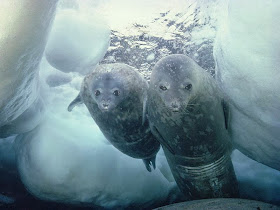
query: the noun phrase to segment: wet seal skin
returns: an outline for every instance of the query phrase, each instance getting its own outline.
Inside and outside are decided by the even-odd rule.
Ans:
[[[78,104],[84,103],[88,109],[92,117],[106,138],[118,149],[125,154],[135,158],[142,159],[148,171],[151,171],[151,164],[155,170],[155,163],[156,155],[160,147],[160,144],[153,135],[150,130],[149,124],[145,117],[148,84],[136,69],[127,65],[119,63],[112,64],[106,64],[98,66],[92,73],[84,78],[79,95],[72,101],[67,110],[70,111]]]
[[[230,156],[231,148],[230,140],[227,130],[228,110],[221,93],[214,79],[191,59],[184,55],[170,55],[160,60],[155,66],[152,72],[148,94],[147,108],[150,125],[153,134],[155,135],[162,145],[170,167],[174,177],[181,191],[188,197],[195,199],[223,197],[238,197],[238,187],[236,178]]]

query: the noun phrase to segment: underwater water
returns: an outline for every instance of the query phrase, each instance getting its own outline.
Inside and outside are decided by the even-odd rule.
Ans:
[[[277,61],[279,36],[279,31],[275,27],[271,36],[261,34],[251,37],[241,27],[232,32],[223,33],[219,31],[226,26],[230,27],[232,22],[248,12],[253,15],[250,21],[242,23],[253,31],[261,21],[275,21],[275,26],[280,18],[269,16],[269,9],[264,13],[268,19],[256,18],[264,1],[259,0],[256,11],[251,11],[252,1],[243,6],[240,13],[234,13],[231,20],[224,19],[227,12],[227,1],[217,0],[212,1],[202,0],[158,0],[154,1],[108,0],[93,1],[89,0],[51,0],[43,9],[31,0],[24,0],[22,7],[11,7],[8,0],[3,0],[0,27],[0,57],[6,48],[6,55],[1,57],[0,79],[9,82],[0,84],[0,116],[4,116],[0,120],[0,208],[55,209],[73,209],[77,208],[108,209],[122,208],[149,209],[184,200],[175,182],[162,149],[157,155],[156,164],[157,168],[150,173],[145,168],[141,160],[132,158],[120,152],[106,139],[84,105],[80,105],[71,112],[66,111],[69,103],[78,95],[84,76],[99,64],[120,62],[135,67],[149,81],[152,69],[159,59],[171,54],[186,54],[194,60],[211,75],[216,76],[218,71],[228,80],[225,90],[235,103],[239,97],[241,101],[237,107],[256,119],[261,114],[262,123],[258,132],[252,132],[257,128],[244,119],[236,122],[238,115],[234,115],[233,138],[242,139],[236,132],[242,126],[242,134],[249,139],[254,134],[268,138],[260,138],[261,144],[255,145],[250,141],[242,140],[245,146],[233,151],[231,157],[239,185],[241,198],[253,199],[280,205],[280,171],[269,167],[280,168],[279,156],[277,152],[280,144],[279,133],[279,89],[276,83],[280,75]],[[246,74],[247,83],[239,89],[226,90],[237,80],[231,80],[231,73],[226,66],[238,65],[238,72],[247,72],[241,67],[249,65],[255,61],[258,65],[254,66]],[[268,100],[264,99],[254,106],[250,97],[240,90],[260,83],[261,94],[268,94]],[[260,39],[259,35],[266,37],[259,48],[249,41],[247,49],[237,40]],[[18,62],[16,66],[25,66],[21,74],[17,74],[15,70],[8,74],[4,71],[7,67],[14,69],[10,62],[14,60]],[[17,38],[20,34],[23,41],[9,46],[5,38],[10,37],[9,32]],[[11,54],[29,48],[35,51],[28,58]],[[32,29],[26,26],[39,24],[42,19],[48,20],[44,27]],[[21,22],[21,17],[25,17],[25,8],[29,8],[33,13]],[[266,6],[280,9],[279,4],[272,0]],[[231,56],[244,51],[244,56],[231,60]],[[14,18],[17,24],[11,24],[8,28],[4,23]],[[256,152],[255,147],[268,153],[267,157]],[[8,16],[4,9],[14,12],[14,16]],[[13,99],[20,105],[15,106],[9,105]],[[258,105],[264,101],[270,109]],[[253,99],[258,98],[258,93],[252,92]],[[265,61],[263,65],[257,62],[264,57]],[[253,58],[249,62],[241,60],[246,58]],[[230,39],[234,40],[229,43],[221,41]],[[240,152],[252,152],[246,156]],[[37,17],[40,21],[32,22]],[[27,32],[20,29],[27,27]],[[228,53],[222,54],[226,48]],[[41,55],[38,59],[34,54]],[[272,143],[264,140],[269,138]],[[215,40],[218,33],[219,40]],[[255,26],[250,28],[247,24]]]

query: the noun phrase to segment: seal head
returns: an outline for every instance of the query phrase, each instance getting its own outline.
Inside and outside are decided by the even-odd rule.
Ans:
[[[221,197],[234,197],[238,195],[237,183],[232,163],[230,157],[230,142],[226,124],[228,117],[225,116],[228,110],[224,102],[223,96],[214,79],[191,59],[184,55],[170,55],[160,60],[155,66],[151,76],[147,105],[149,124],[152,132],[161,143],[173,175],[178,186],[185,195],[194,199]]]
[[[105,73],[93,79],[92,84],[91,94],[92,98],[96,103],[101,111],[109,111],[113,109],[122,101],[126,98],[127,94],[127,93],[124,89],[124,85],[121,79],[118,78],[109,73]]]
[[[185,71],[186,67],[191,70],[193,69],[192,64],[185,56],[181,55],[172,55],[164,58],[159,61],[154,68],[151,77],[151,87],[157,92],[165,106],[173,112],[178,112],[184,108],[196,94],[197,87],[199,86],[199,82],[196,76],[196,71]]]
[[[84,103],[89,111],[92,117],[106,138],[118,149],[125,154],[135,158],[142,159],[148,171],[151,171],[151,167],[155,168],[156,167],[155,163],[156,155],[160,147],[159,143],[152,134],[147,120],[145,120],[146,112],[146,103],[148,86],[147,82],[136,69],[127,65],[118,63],[106,64],[98,66],[93,72],[85,77],[79,94],[71,103],[68,108],[70,112],[76,105]]]

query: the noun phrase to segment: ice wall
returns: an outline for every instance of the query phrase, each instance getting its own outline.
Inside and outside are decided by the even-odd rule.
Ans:
[[[68,203],[86,203],[108,207],[126,206],[131,205],[160,202],[165,200],[168,195],[171,184],[164,178],[158,170],[151,173],[147,172],[141,161],[129,157],[117,151],[113,146],[102,143],[101,139],[104,138],[97,130],[90,132],[72,121],[71,125],[63,120],[54,117],[49,119],[38,128],[23,137],[17,139],[19,151],[17,152],[18,160],[17,158],[18,166],[22,181],[30,192],[35,196],[45,200],[50,200]],[[88,136],[89,132],[96,136]]]
[[[2,0],[0,10],[0,79],[0,127],[14,120],[26,110],[36,101],[39,93],[38,66],[44,51],[49,29],[54,16],[57,0],[44,0],[40,1],[32,0]]]
[[[77,72],[85,74],[91,71],[96,64],[103,58],[109,46],[110,40],[110,29],[103,18],[94,11],[88,12],[72,9],[63,9],[59,10],[54,22],[54,25],[50,34],[45,54],[48,61],[52,66],[63,72]]]
[[[280,82],[280,61],[279,57],[280,53],[280,2],[277,0],[230,0],[225,10],[225,16],[221,18],[221,25],[218,29],[218,33],[214,53],[216,61],[217,73],[216,77],[230,102],[231,115],[230,124],[230,130],[233,142],[238,149],[245,154],[255,160],[265,164],[280,171]]]
[[[242,154],[239,150],[234,150],[231,156],[232,160],[239,186],[240,194],[241,198],[247,198],[255,200],[258,200],[279,205],[280,203],[280,171],[278,171],[255,161]]]
[[[5,138],[10,136],[16,134],[24,133],[32,130],[38,125],[39,125],[44,116],[45,112],[45,106],[42,98],[41,97],[42,92],[38,92],[38,95],[39,94],[34,102],[18,117],[14,120],[8,123],[1,127],[0,128],[0,138]]]

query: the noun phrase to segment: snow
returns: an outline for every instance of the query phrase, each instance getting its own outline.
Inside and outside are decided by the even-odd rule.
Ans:
[[[71,9],[60,9],[55,17],[54,24],[48,42],[45,53],[48,61],[52,66],[63,72],[78,72],[84,74],[89,73],[98,63],[104,56],[109,46],[110,40],[110,29],[103,18],[97,13],[93,11],[92,13],[84,13],[79,10]]]
[[[280,170],[280,158],[279,154],[280,148],[280,82],[280,73],[279,69],[280,63],[279,57],[280,51],[280,19],[279,14],[280,2],[276,0],[259,0],[255,1],[251,0],[246,1],[236,0],[229,1],[228,11],[225,6],[225,16],[221,18],[221,25],[219,29],[215,46],[215,55],[217,67],[217,78],[224,92],[230,101],[231,115],[231,119],[230,126],[232,139],[236,147],[245,154],[255,160],[265,164],[273,168]]]

